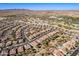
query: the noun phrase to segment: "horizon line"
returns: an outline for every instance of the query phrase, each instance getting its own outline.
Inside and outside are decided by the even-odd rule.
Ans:
[[[34,11],[68,11],[66,10],[71,11],[79,11],[79,9],[41,9],[37,10],[24,8],[9,8],[5,9],[0,9],[0,11],[3,10],[27,10],[31,11],[29,10]]]

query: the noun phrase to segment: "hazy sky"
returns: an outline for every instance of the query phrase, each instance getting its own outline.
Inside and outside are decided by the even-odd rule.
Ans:
[[[0,9],[25,9],[38,10],[79,10],[79,3],[0,3]]]

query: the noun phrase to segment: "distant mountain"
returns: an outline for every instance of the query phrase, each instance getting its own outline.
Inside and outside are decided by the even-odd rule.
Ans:
[[[23,9],[3,9],[5,10],[0,10],[0,16],[15,15],[18,14],[31,14],[34,15],[32,14],[37,15],[66,15],[70,16],[79,17],[79,10],[35,10]]]
[[[31,12],[32,12],[32,10],[26,9],[3,9],[5,10],[0,10],[0,16],[12,15],[19,14],[25,14]]]
[[[1,11],[18,11],[16,10],[21,11],[33,11],[29,9],[2,9],[4,10],[0,10]]]

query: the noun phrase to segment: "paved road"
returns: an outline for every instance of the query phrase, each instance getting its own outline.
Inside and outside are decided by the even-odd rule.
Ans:
[[[70,55],[72,56],[76,56],[79,52],[79,47]]]

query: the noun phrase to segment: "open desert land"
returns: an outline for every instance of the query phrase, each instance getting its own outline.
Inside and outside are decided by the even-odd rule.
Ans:
[[[77,10],[42,10],[36,11],[38,10],[21,9],[9,9],[5,10],[0,10],[0,56],[79,56],[79,11]]]

